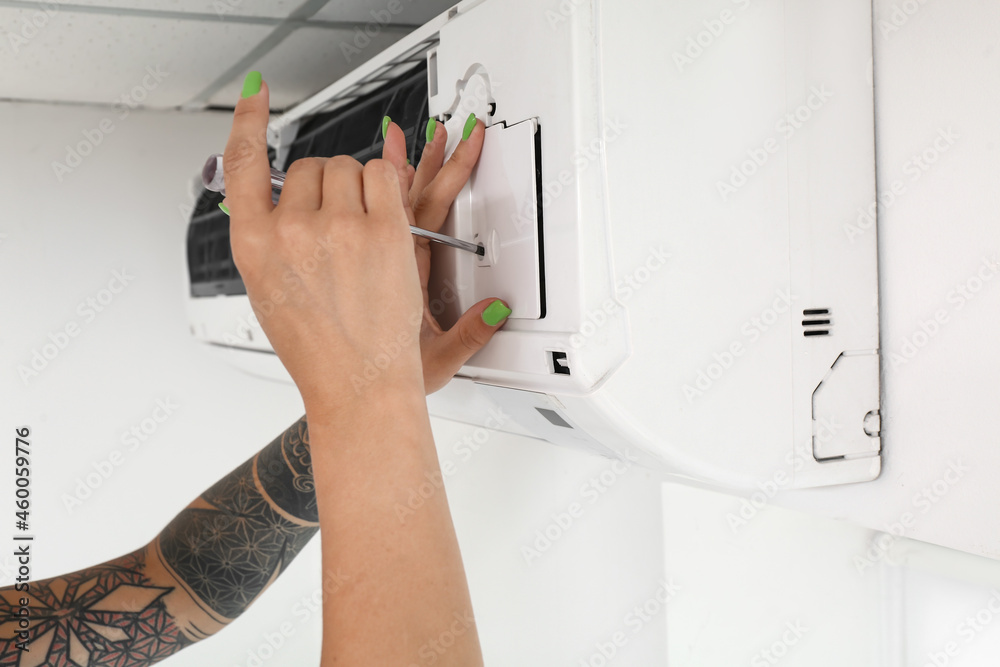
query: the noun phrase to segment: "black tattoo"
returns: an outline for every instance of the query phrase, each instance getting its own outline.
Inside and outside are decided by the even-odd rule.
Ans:
[[[151,586],[144,575],[145,555],[140,551],[117,560],[68,575],[29,584],[32,598],[29,627],[20,635],[18,598],[27,595],[8,588],[0,592],[0,665],[7,667],[74,665],[93,667],[147,667],[179,651],[191,643],[177,628],[160,599],[173,589]]]
[[[288,565],[319,529],[307,427],[304,417],[256,455],[206,491],[172,521],[150,545],[130,555],[79,572],[30,584],[30,622],[25,630],[18,614],[25,594],[11,587],[0,589],[0,667],[149,667],[210,634],[241,614]]]
[[[315,488],[309,444],[307,423],[304,416],[258,454],[257,461],[257,472],[265,492],[282,510],[304,521],[317,524],[319,520],[315,492]]]
[[[288,565],[318,530],[314,487],[306,426],[303,418],[258,454],[201,495],[204,507],[193,506],[183,510],[159,536],[159,548],[165,563],[199,600],[217,615],[229,620],[238,617]]]

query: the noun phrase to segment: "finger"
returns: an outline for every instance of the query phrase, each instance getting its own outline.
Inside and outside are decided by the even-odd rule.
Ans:
[[[283,209],[318,210],[321,206],[323,199],[324,168],[328,158],[309,157],[296,160],[289,167],[281,194],[280,205]]]
[[[249,72],[244,83],[243,96],[235,107],[233,124],[224,155],[224,173],[227,199],[238,212],[246,211],[252,214],[266,213],[272,210],[270,179],[270,165],[268,160],[266,134],[269,115],[269,92],[266,84],[261,81],[259,72]]]
[[[352,215],[363,215],[365,211],[363,196],[362,165],[356,160],[348,156],[341,155],[331,158],[324,164],[322,209],[330,211],[333,216]]]
[[[432,231],[438,231],[445,220],[449,209],[463,187],[467,183],[482,149],[485,136],[485,125],[470,113],[469,123],[474,122],[470,135],[461,141],[449,159],[441,168],[434,179],[420,193],[413,207],[416,223],[419,227]]]
[[[369,160],[364,166],[362,174],[363,188],[363,197],[366,210],[370,218],[392,222],[406,222],[402,205],[396,168],[388,161],[377,159]]]
[[[426,141],[416,173],[413,184],[410,189],[411,197],[418,197],[427,185],[431,182],[441,169],[444,159],[445,148],[447,143],[447,131],[443,123],[438,123],[435,118],[430,118],[425,129],[425,137]]]
[[[478,302],[466,311],[453,327],[433,341],[428,361],[446,373],[448,377],[453,376],[471,357],[485,346],[504,323],[511,312],[504,302],[498,299],[492,298]]]
[[[387,116],[383,120],[383,134],[384,140],[382,157],[396,169],[398,181],[400,185],[400,198],[408,209],[409,199],[409,191],[407,187],[409,183],[405,135],[400,127]]]

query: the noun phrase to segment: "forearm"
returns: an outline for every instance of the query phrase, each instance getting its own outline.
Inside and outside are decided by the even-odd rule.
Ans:
[[[16,665],[27,656],[49,655],[47,664],[86,664],[92,667],[146,667],[216,632],[242,613],[287,566],[318,529],[307,428],[304,417],[188,506],[149,545],[129,555],[71,574],[28,584],[28,590],[0,589],[0,665]],[[28,611],[27,627],[20,626],[21,597]]]
[[[406,505],[408,492],[441,475],[424,398],[420,391],[386,393],[368,392],[362,401],[348,402],[339,411],[314,410],[310,418],[325,571],[345,573],[348,583],[324,601],[323,665],[422,664],[473,666],[483,664],[461,557],[444,489],[437,489],[419,510],[401,520],[396,508]]]
[[[286,568],[319,529],[307,424],[303,417],[257,454],[207,490],[179,514],[150,544],[151,558],[196,604],[198,610],[188,613],[179,624],[189,638],[196,639],[212,634],[240,615]]]
[[[148,550],[144,548],[129,555],[73,573],[45,580],[0,590],[0,666],[31,664],[143,667],[160,661],[191,644],[167,609],[165,598],[182,596],[175,587],[156,585],[147,574]]]

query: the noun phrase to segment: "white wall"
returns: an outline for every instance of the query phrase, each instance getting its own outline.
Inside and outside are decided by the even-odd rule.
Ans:
[[[997,27],[1000,23],[1000,3],[981,0],[875,0],[874,72],[877,113],[877,164],[881,205],[879,215],[884,463],[881,479],[868,484],[800,491],[774,501],[887,529],[909,514],[917,523],[903,527],[904,534],[995,557],[998,520],[996,491],[998,410],[996,325],[1000,322],[1000,293],[994,279],[960,313],[948,293],[974,276],[984,257],[995,259],[1000,233],[996,223],[1000,164],[997,159],[1000,76]],[[800,620],[809,630],[781,659],[757,661],[761,665],[877,665],[881,667],[984,667],[997,664],[1000,648],[999,562],[875,532],[862,532],[847,524],[768,506],[744,526],[729,527],[726,516],[740,512],[743,500],[679,487],[665,488],[666,571],[688,581],[698,594],[677,596],[668,613],[669,665],[751,665],[760,652],[781,639],[785,622]],[[949,323],[914,356],[904,346],[940,308],[948,309]],[[943,155],[927,151],[943,130],[959,136]],[[944,474],[955,459],[968,467],[957,484]],[[725,1],[703,6],[705,19],[715,16]],[[885,196],[897,181],[904,187],[902,196]],[[932,488],[934,504],[916,494]],[[923,168],[913,161],[927,150]],[[753,2],[753,8],[774,7],[767,2]]]
[[[891,538],[888,534],[864,530],[848,523],[767,505],[759,509],[747,509],[742,498],[669,484],[664,486],[666,570],[682,587],[668,608],[668,662],[671,667],[748,665],[752,667],[834,667],[842,665],[873,667],[989,667],[1000,653],[1000,565],[996,561],[908,539]]]
[[[125,119],[104,108],[0,103],[0,126],[5,129],[0,216],[0,347],[4,369],[0,385],[0,430],[10,438],[16,425],[33,427],[34,574],[39,579],[107,560],[145,543],[188,501],[270,440],[302,413],[294,388],[245,377],[190,340],[184,320],[186,212],[190,206],[189,182],[206,155],[222,148],[229,126],[228,114],[133,113]],[[725,518],[741,506],[738,498],[672,485],[646,470],[632,469],[595,497],[583,488],[608,468],[605,461],[529,439],[494,433],[470,460],[455,454],[454,443],[476,432],[473,426],[433,421],[442,458],[454,461],[458,471],[447,482],[489,665],[726,666],[735,665],[924,667],[993,665],[1000,652],[1000,625],[989,605],[1000,580],[998,563],[902,539],[871,550],[876,534],[847,524],[769,506],[735,532]],[[320,582],[317,541],[258,604],[222,634],[174,657],[170,665],[243,665],[288,620],[294,632],[263,665],[285,666],[317,664],[320,618],[300,603]],[[922,221],[926,215],[995,221],[995,194],[985,177],[996,151],[992,144],[956,167],[945,165],[928,178],[928,206],[900,205],[891,213]],[[934,29],[957,5],[927,3],[897,41],[907,52],[882,50],[899,77],[919,75],[905,64],[920,53],[921,72],[949,47],[932,39]],[[39,376],[23,382],[15,369],[72,321],[82,329]],[[115,128],[61,183],[50,165],[107,117]],[[159,398],[180,406],[137,452],[125,451],[120,434],[149,416]],[[117,448],[125,461],[72,513],[61,499]],[[529,564],[522,553],[573,502],[582,502],[584,515]],[[80,301],[97,295],[121,268],[135,278],[92,322],[76,310]],[[929,204],[962,185],[975,194],[958,213],[932,211]],[[769,662],[763,655],[796,621],[806,630],[782,657]],[[11,460],[0,462],[0,508],[12,498]],[[985,4],[965,0],[953,24],[972,21]],[[665,610],[654,600],[665,578],[679,588]],[[944,115],[930,119],[924,129],[961,118],[962,110],[950,105]],[[995,53],[996,39],[979,36],[975,53]],[[2,583],[12,580],[11,556],[0,556]],[[901,125],[882,129],[882,141],[912,129]],[[616,636],[623,645],[611,661],[602,659]],[[898,225],[886,239],[909,240]],[[858,558],[873,555],[874,565],[859,569]],[[878,2],[880,16],[891,12],[892,2]],[[646,604],[651,611],[643,621],[634,608]],[[6,545],[13,528],[3,528],[0,539]],[[941,231],[943,242],[961,243]]]
[[[5,200],[0,212],[0,348],[4,369],[0,385],[0,427],[12,440],[14,427],[32,427],[34,578],[44,578],[105,561],[145,544],[194,496],[263,446],[303,412],[295,388],[247,377],[218,361],[211,350],[190,340],[183,309],[186,287],[184,244],[190,180],[206,156],[224,146],[230,122],[229,114],[136,112],[123,119],[103,108],[2,103],[0,125],[7,129],[0,174]],[[433,427],[443,455],[457,465],[448,487],[489,665],[575,665],[594,651],[594,643],[620,626],[630,607],[654,594],[663,569],[660,480],[644,470],[631,469],[591,503],[580,488],[607,468],[606,461],[529,439],[494,433],[468,461],[454,452],[454,443],[474,433],[475,427],[436,420]],[[172,658],[171,665],[247,665],[253,651],[290,620],[294,633],[264,665],[285,666],[318,664],[319,616],[296,604],[320,583],[317,540],[262,599],[227,631]],[[631,639],[616,665],[659,665],[666,650],[665,613],[660,614]],[[527,562],[521,550],[574,500],[586,504],[586,513],[539,557]],[[61,183],[50,165],[106,118],[115,127]],[[72,322],[81,329],[38,376],[22,381],[16,369]],[[117,449],[125,460],[79,506],[69,510],[61,499]],[[179,406],[135,452],[123,445],[120,434],[151,415],[159,399]],[[105,288],[117,269],[135,278],[90,322],[77,305]],[[12,459],[0,462],[0,498],[13,500]],[[13,581],[12,559],[0,556],[4,585]],[[0,543],[9,540],[12,529],[0,529]]]

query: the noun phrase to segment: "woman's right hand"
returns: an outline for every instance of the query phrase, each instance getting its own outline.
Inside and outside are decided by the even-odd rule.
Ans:
[[[298,387],[309,412],[311,406],[330,406],[374,388],[420,392],[424,390],[419,341],[424,302],[409,224],[409,199],[402,196],[396,167],[384,160],[371,160],[364,167],[350,157],[300,159],[291,164],[278,206],[272,204],[266,134],[269,113],[267,85],[250,73],[235,111],[232,131],[224,155],[227,202],[230,213],[232,256],[243,278],[252,307],[273,348]]]

